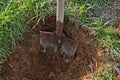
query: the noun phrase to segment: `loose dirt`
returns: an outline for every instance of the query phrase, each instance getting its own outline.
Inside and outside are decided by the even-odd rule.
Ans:
[[[55,58],[51,58],[48,56],[52,56],[52,50],[48,49],[46,53],[43,53],[42,50],[42,46],[40,46],[40,42],[39,41],[40,37],[39,36],[39,32],[40,30],[53,31],[55,30],[55,16],[53,15],[49,15],[45,18],[44,22],[42,21],[40,21],[38,26],[33,30],[29,32],[25,32],[24,35],[24,39],[22,42],[18,42],[16,45],[16,47],[15,54],[5,62],[1,65],[1,69],[0,73],[2,77],[6,80],[86,80],[88,79],[84,79],[84,76],[95,71],[99,64],[100,58],[100,57],[98,54],[98,50],[94,45],[96,41],[94,37],[88,34],[89,32],[88,28],[82,27],[77,28],[74,23],[70,22],[68,18],[66,16],[65,18],[64,33],[69,37],[78,41],[79,42],[79,46],[74,59],[70,60],[72,61],[67,63],[60,57]],[[53,55],[55,55],[54,53]],[[90,80],[89,78],[88,80]]]

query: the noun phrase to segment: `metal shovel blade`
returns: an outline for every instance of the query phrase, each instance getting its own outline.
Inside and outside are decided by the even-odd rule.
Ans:
[[[55,32],[52,32],[40,31],[40,46],[41,44],[44,48],[44,50],[42,51],[46,52],[46,49],[50,47],[51,47],[55,50],[53,51],[56,52],[58,51],[58,47],[59,45],[55,35]]]
[[[54,50],[54,52],[57,52],[60,47],[61,53],[64,53],[65,54],[65,58],[68,59],[70,59],[74,57],[78,47],[79,43],[78,42],[67,37],[66,37],[64,33],[63,34],[62,38],[61,39],[61,45],[60,45],[56,36],[55,32],[50,32],[40,31],[40,43],[44,48],[44,52],[46,52],[46,49],[50,47],[52,47]]]
[[[61,46],[62,53],[64,53],[66,58],[69,59],[74,57],[76,52],[79,45],[80,44],[76,41],[71,39],[64,35],[66,34],[63,33],[62,41]]]

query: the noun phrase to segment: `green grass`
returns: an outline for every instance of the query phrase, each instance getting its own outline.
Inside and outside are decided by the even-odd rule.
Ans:
[[[98,19],[100,18],[93,18],[92,20],[91,18],[90,24],[88,23],[84,25],[89,26],[89,28],[93,29],[96,33],[94,34],[96,38],[97,36],[98,41],[104,45],[102,46],[108,49],[108,51],[107,52],[111,55],[113,59],[115,59],[120,58],[120,53],[119,55],[120,51],[119,48],[120,50],[120,39],[117,34],[116,29],[115,27],[109,26],[104,26],[104,24],[102,23],[103,22]]]
[[[116,30],[113,26],[105,26],[104,23],[105,17],[102,18],[102,19],[98,17],[98,15],[96,14],[99,10],[100,7],[107,4],[108,2],[108,0],[99,0],[101,1],[95,0],[68,0],[71,2],[68,2],[68,4],[66,8],[66,15],[70,16],[70,18],[71,20],[76,22],[77,24],[87,26],[87,27],[92,29],[95,30],[96,34],[95,32],[95,37],[97,37],[98,41],[103,44],[103,46],[109,49],[108,53],[112,54],[110,55],[113,56],[115,58],[119,58],[120,56],[120,49],[119,51],[120,47],[120,39],[117,35]]]
[[[108,62],[105,66],[104,63],[103,63],[99,66],[103,69],[101,70],[96,74],[94,75],[93,80],[114,80],[115,78],[115,74],[113,74],[113,67],[114,69],[113,63],[108,64]]]
[[[54,4],[50,2],[52,1],[44,0],[39,1],[35,0],[22,0],[24,1],[18,0],[4,0],[0,1],[0,7],[1,5],[0,12],[0,60],[3,60],[4,57],[9,56],[9,52],[14,52],[14,48],[16,47],[16,43],[17,41],[21,41],[23,38],[23,32],[27,31],[29,29],[28,26],[28,22],[29,22],[34,19],[36,19],[37,21],[38,18],[43,19],[46,14],[50,14],[52,11],[53,13],[55,8],[50,5],[54,5]],[[6,49],[6,45],[7,45],[11,46],[9,48],[7,47]],[[50,7],[52,8],[49,8]]]
[[[77,4],[70,1],[69,3],[68,1],[66,7],[65,5],[66,9],[65,13],[68,17],[69,16],[70,19],[77,24],[82,24],[82,25],[87,22],[87,19],[89,18],[86,17],[89,12],[90,7],[86,5],[82,4],[84,5]]]
[[[0,52],[1,56],[0,54],[0,59],[1,61],[3,57],[9,55],[8,52],[9,52],[8,50],[10,49],[5,49],[5,46],[9,44],[11,45],[11,49],[13,49],[15,47],[15,43],[16,41],[21,39],[22,37],[22,33],[25,29],[26,27],[25,23],[25,19],[23,18],[24,12],[23,14],[24,8],[25,7],[20,8],[21,6],[25,6],[19,1],[11,1],[13,0],[9,1],[6,3],[4,4],[7,6],[3,6],[1,10],[0,17],[0,50],[1,50]],[[3,1],[2,3],[4,3]]]
[[[120,56],[119,52],[120,54],[120,49],[119,51],[120,47],[120,38],[118,37],[116,32],[114,28],[112,27],[107,28],[103,26],[100,27],[98,27],[98,29],[96,30],[98,30],[97,34],[98,40],[102,43],[103,43],[104,46],[110,49],[109,50],[109,51],[112,55],[113,56],[116,58],[119,58]]]
[[[93,80],[112,80],[116,77],[115,76],[112,72],[112,68],[107,68],[109,69],[105,69],[105,70],[98,73],[96,77],[93,78]]]

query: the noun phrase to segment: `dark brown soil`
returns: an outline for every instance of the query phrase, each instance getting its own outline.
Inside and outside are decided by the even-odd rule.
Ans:
[[[63,59],[59,57],[59,58],[50,59],[48,55],[53,52],[50,50],[49,50],[45,53],[42,52],[42,47],[40,46],[39,37],[39,31],[44,29],[48,31],[54,31],[55,29],[55,17],[54,15],[50,15],[45,18],[45,22],[40,21],[39,26],[30,32],[25,32],[24,34],[24,38],[23,42],[18,42],[16,48],[16,54],[15,54],[5,62],[2,64],[1,71],[1,76],[6,80],[83,80],[83,75],[84,77],[87,73],[94,72],[98,65],[100,60],[99,61],[100,57],[98,56],[98,52],[96,47],[92,45],[94,44],[96,40],[90,35],[88,35],[88,33],[89,31],[83,27],[80,27],[78,28],[74,25],[75,24],[68,21],[68,18],[65,18],[65,24],[64,33],[69,37],[78,41],[79,43],[79,47],[76,53],[76,54],[75,58],[71,60],[71,62],[66,63]]]

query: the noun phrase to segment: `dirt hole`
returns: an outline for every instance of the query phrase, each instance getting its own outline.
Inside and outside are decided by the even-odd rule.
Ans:
[[[50,59],[45,56],[51,52],[49,51],[47,51],[47,52],[43,54],[41,50],[41,47],[39,41],[39,32],[42,28],[43,31],[44,29],[49,30],[53,29],[52,31],[56,30],[55,29],[55,15],[50,15],[45,17],[45,21],[44,22],[40,21],[39,24],[33,31],[24,33],[24,38],[23,42],[18,42],[17,45],[16,50],[16,54],[15,54],[4,63],[1,66],[1,72],[0,70],[1,77],[5,79],[6,80],[83,80],[83,75],[84,77],[87,73],[94,72],[98,65],[100,60],[99,59],[97,48],[91,44],[94,44],[95,40],[93,37],[93,36],[88,35],[88,33],[89,31],[83,27],[76,28],[75,24],[69,21],[70,20],[66,17],[65,16],[64,30],[65,34],[71,38],[76,40],[80,43],[77,51],[76,56],[70,63],[65,63],[61,58],[55,59]]]

